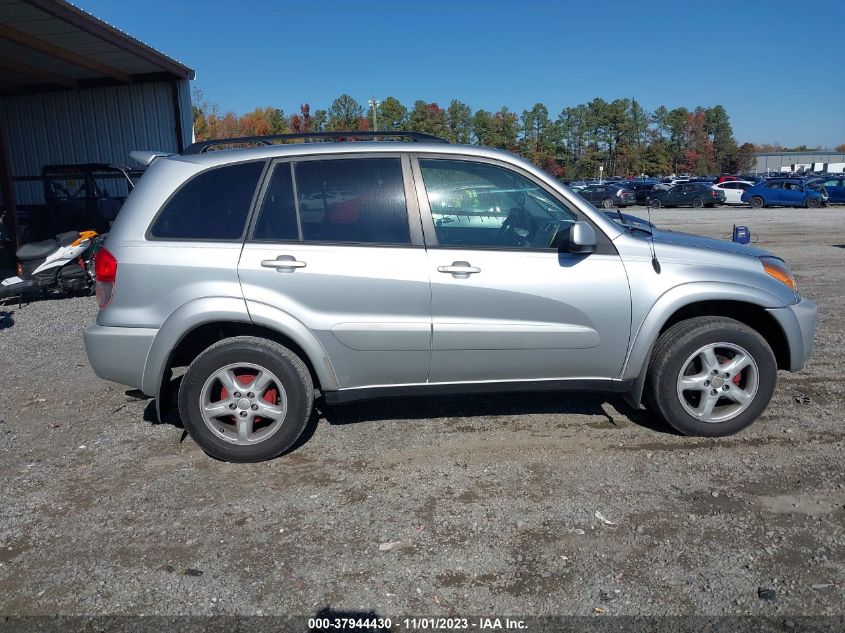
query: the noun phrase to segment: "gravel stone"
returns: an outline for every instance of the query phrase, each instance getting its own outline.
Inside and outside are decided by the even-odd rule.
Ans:
[[[565,614],[755,616],[845,616],[845,429],[843,423],[845,373],[845,258],[842,209],[740,209],[652,211],[652,221],[667,228],[723,237],[734,223],[749,226],[759,245],[785,257],[794,270],[801,292],[819,303],[819,322],[813,357],[799,373],[782,373],[770,407],[752,427],[735,436],[719,439],[683,438],[660,425],[646,410],[632,411],[619,397],[585,393],[504,394],[382,400],[329,408],[319,401],[304,443],[291,453],[267,463],[235,465],[210,459],[182,432],[176,416],[159,425],[151,401],[124,399],[126,388],[97,379],[88,365],[81,332],[98,312],[92,296],[0,305],[0,499],[0,614],[18,614],[317,614],[324,609],[396,615]],[[413,546],[378,552],[379,543],[412,542]],[[774,591],[777,602],[753,595],[757,588]],[[597,509],[619,527],[606,526],[594,516]]]

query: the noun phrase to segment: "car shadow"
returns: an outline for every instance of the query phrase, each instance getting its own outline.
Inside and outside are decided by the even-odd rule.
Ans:
[[[0,330],[7,329],[13,326],[15,322],[14,321],[13,316],[14,312],[10,311],[0,310]]]
[[[645,409],[634,409],[620,397],[597,393],[555,392],[528,392],[520,393],[421,396],[386,398],[356,402],[340,405],[328,405],[322,398],[315,403],[323,420],[332,425],[355,424],[379,420],[414,420],[461,417],[468,418],[490,416],[513,416],[537,414],[580,414],[601,418],[601,428],[621,427],[627,421],[651,431],[677,435],[676,431],[666,425]],[[615,416],[608,414],[602,406],[606,402],[611,404],[626,420],[617,420]]]
[[[297,441],[283,455],[295,452],[313,437],[321,421],[340,426],[387,420],[420,420],[446,418],[469,418],[491,416],[513,416],[539,414],[577,414],[597,417],[598,422],[586,425],[604,429],[622,428],[628,422],[656,433],[678,436],[680,434],[643,408],[634,409],[620,396],[597,393],[558,392],[537,392],[417,396],[384,398],[330,405],[322,398],[317,398],[305,428]],[[168,424],[182,430],[181,442],[188,437],[178,410],[178,392],[182,377],[172,378],[165,395],[166,400],[159,416],[158,403],[155,399],[149,401],[144,410],[143,419],[150,424]],[[606,413],[603,403],[609,403],[625,419]]]

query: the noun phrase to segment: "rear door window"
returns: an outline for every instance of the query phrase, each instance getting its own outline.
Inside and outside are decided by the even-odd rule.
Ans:
[[[294,164],[302,239],[307,242],[338,242],[399,245],[411,244],[401,161],[397,158],[358,158],[302,161]]]
[[[210,169],[188,180],[166,203],[154,221],[149,232],[151,237],[160,239],[230,241],[241,239],[259,178],[265,166],[265,160],[224,166]]]

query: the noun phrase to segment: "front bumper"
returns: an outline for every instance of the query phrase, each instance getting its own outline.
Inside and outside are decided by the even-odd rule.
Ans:
[[[92,324],[85,329],[84,334],[86,350],[91,367],[100,378],[135,388],[141,388],[147,357],[158,330],[146,328],[111,327]]]
[[[803,297],[798,303],[781,308],[768,309],[767,312],[773,316],[781,327],[786,337],[789,348],[789,371],[797,371],[801,369],[812,351],[817,319],[817,308],[816,303]]]

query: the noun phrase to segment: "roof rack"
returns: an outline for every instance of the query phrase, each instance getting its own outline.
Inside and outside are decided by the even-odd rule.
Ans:
[[[265,146],[273,145],[275,141],[283,141],[299,139],[342,139],[381,138],[385,139],[396,138],[406,138],[418,142],[425,142],[448,143],[445,139],[432,135],[418,132],[388,131],[334,131],[330,132],[319,132],[253,136],[208,140],[194,143],[186,148],[181,154],[185,155],[205,153],[209,148],[222,145],[254,143]]]

